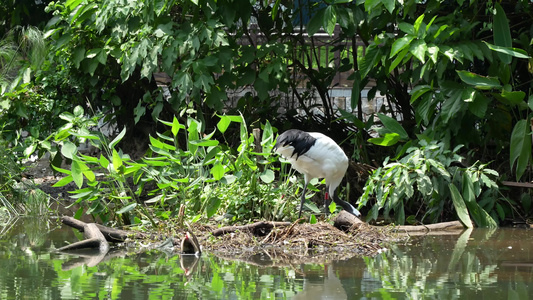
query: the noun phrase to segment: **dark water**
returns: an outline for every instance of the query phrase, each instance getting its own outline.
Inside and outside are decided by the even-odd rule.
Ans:
[[[475,230],[465,231],[460,234],[414,238],[407,244],[390,247],[387,251],[374,257],[356,257],[343,261],[334,261],[323,263],[296,264],[264,255],[258,261],[247,263],[233,259],[222,259],[207,254],[196,260],[192,257],[182,257],[154,250],[140,254],[132,252],[116,251],[95,266],[90,254],[70,255],[55,253],[54,249],[79,238],[71,228],[61,228],[58,223],[35,219],[26,219],[13,224],[0,224],[0,299],[286,299],[503,299],[533,299],[533,231],[523,229]],[[273,258],[277,266],[263,267],[258,265],[272,263]]]

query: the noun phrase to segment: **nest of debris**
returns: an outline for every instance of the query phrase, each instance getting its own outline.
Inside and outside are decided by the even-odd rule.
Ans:
[[[231,232],[215,236],[211,234],[214,230],[208,230],[206,234],[198,232],[200,242],[206,250],[236,256],[242,255],[247,256],[266,251],[275,252],[280,250],[287,255],[312,257],[325,256],[337,258],[358,255],[364,256],[375,255],[385,248],[389,242],[398,240],[398,236],[388,227],[373,227],[366,224],[359,224],[350,228],[345,232],[326,222],[320,222],[313,224],[301,223],[297,221],[287,226],[274,226],[271,230],[263,231],[262,234],[257,234],[257,230],[244,226]]]

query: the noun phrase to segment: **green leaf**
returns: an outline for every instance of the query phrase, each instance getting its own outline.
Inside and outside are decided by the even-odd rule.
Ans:
[[[333,5],[328,5],[324,11],[323,26],[326,31],[330,36],[332,35],[335,28],[335,23],[336,25],[337,19],[336,12]]]
[[[218,123],[217,122],[217,126],[218,130],[222,133],[226,133],[225,132],[231,123],[231,119],[228,116],[224,115],[219,117],[221,118],[220,119]]]
[[[119,154],[114,148],[112,151],[112,157],[113,169],[117,172],[119,172],[120,167],[124,164],[123,163],[122,159]]]
[[[420,32],[420,28],[423,28],[425,31],[425,26],[421,26],[421,25],[423,22],[425,15],[423,14],[416,19],[413,25],[413,28],[415,32],[418,36],[422,36]],[[425,32],[422,33],[425,34]]]
[[[272,170],[268,169],[266,169],[260,174],[260,178],[264,183],[268,184],[273,182],[275,178],[275,174]]]
[[[99,159],[99,163],[102,168],[107,169],[109,165],[109,163],[110,163],[108,159],[101,154]]]
[[[137,205],[137,203],[131,203],[127,205],[126,205],[116,212],[117,214],[121,214],[129,212],[133,210],[134,210]]]
[[[476,116],[480,118],[484,118],[489,104],[491,100],[486,97],[482,93],[476,92],[476,94],[473,101],[469,103],[468,104],[468,110]]]
[[[457,214],[459,218],[465,227],[466,226],[468,228],[472,228],[473,226],[472,222],[469,215],[467,208],[463,199],[461,195],[456,187],[453,183],[449,183],[449,187],[451,194],[453,203]]]
[[[428,92],[433,90],[431,86],[427,85],[417,85],[410,91],[411,97],[411,98],[410,102],[413,103],[421,96]]]
[[[352,110],[356,109],[359,102],[360,95],[361,91],[361,80],[359,72],[359,70],[354,71],[355,76],[352,87],[351,96],[351,103],[350,103]]]
[[[470,85],[472,85],[479,89],[484,89],[501,88],[500,82],[497,78],[489,77],[485,77],[468,71],[460,70],[456,70],[461,80],[466,83]]]
[[[216,140],[203,139],[199,140],[192,140],[188,142],[191,144],[191,145],[209,147],[210,146],[216,146],[220,143]]]
[[[325,9],[320,9],[320,10],[316,12],[316,14],[312,17],[307,25],[307,30],[309,35],[312,36],[317,32],[319,31],[321,26],[326,23],[324,21]]]
[[[85,51],[86,51],[84,47],[78,47],[80,48],[76,48],[73,53],[72,58],[75,67],[78,68],[80,67],[80,63],[85,57]]]
[[[377,45],[373,44],[372,44],[368,47],[367,47],[365,55],[362,59],[359,69],[361,73],[360,72],[361,79],[364,79],[368,74],[373,67],[374,67],[381,57],[381,53],[380,49]]]
[[[83,184],[83,174],[82,169],[88,169],[84,163],[76,160],[73,160],[71,166],[71,173],[73,180],[79,189],[80,188],[81,188]]]
[[[337,206],[335,202],[333,201],[331,201],[328,207],[328,209],[330,213],[334,213],[336,210]]]
[[[509,23],[504,10],[499,3],[496,2],[494,6],[495,8],[495,13],[493,23],[494,43],[498,46],[507,47],[511,47],[512,45],[511,35],[509,25]],[[511,64],[511,57],[507,54],[498,53],[498,55],[504,64]]]
[[[224,166],[219,162],[218,162],[211,168],[210,173],[212,174],[214,179],[218,181],[219,180],[224,176],[225,172]]]
[[[412,24],[404,22],[402,22],[398,24],[398,28],[403,32],[410,35],[416,35],[414,28],[414,27]]]
[[[381,1],[389,13],[391,14],[393,13],[395,8],[395,4],[396,0],[381,0]]]
[[[312,224],[316,224],[318,222],[316,217],[313,213],[312,215],[311,213],[309,223]]]
[[[111,149],[113,149],[116,145],[117,144],[121,141],[124,136],[126,132],[126,128],[124,126],[124,129],[110,142],[109,147]]]
[[[206,214],[208,218],[211,218],[218,210],[222,202],[222,201],[220,198],[216,197],[212,197],[207,201],[206,210]]]
[[[70,10],[74,10],[74,8],[75,8],[83,1],[81,0],[68,0],[65,2],[65,6],[69,8]]]
[[[391,48],[391,52],[389,56],[391,58],[399,52],[403,50],[405,48],[407,48],[415,37],[416,36],[409,35],[407,35],[403,37],[398,39],[392,44]]]
[[[387,133],[382,137],[376,138],[372,138],[368,139],[368,142],[381,146],[390,146],[396,144],[400,139],[400,135],[396,133]]]
[[[83,117],[84,113],[84,111],[83,107],[82,107],[78,105],[79,106],[76,106],[73,110],[73,115],[77,118],[79,118]]]
[[[516,171],[516,180],[519,181],[526,169],[529,163],[531,156],[532,147],[531,138],[528,121],[525,119],[521,119],[523,120],[518,121],[513,129],[511,136],[510,155],[510,165],[512,170],[516,161],[517,162]]]
[[[403,61],[405,56],[408,54],[409,50],[407,47],[401,51],[396,57],[389,67],[389,73],[392,73],[397,66]]]
[[[271,12],[272,18],[272,20],[275,20],[279,9],[281,0],[276,0],[272,8],[272,14]]]
[[[179,123],[178,119],[174,116],[172,124],[172,126],[171,130],[173,135],[176,137],[180,129],[185,129],[185,126]]]
[[[510,91],[502,90],[501,96],[505,99],[509,101],[511,105],[517,105],[522,103],[526,95],[525,92],[521,91]]]
[[[427,51],[427,45],[424,40],[419,39],[414,41],[414,42],[410,44],[410,52],[423,63],[425,62],[425,54]]]
[[[134,109],[134,120],[135,124],[137,124],[142,116],[144,116],[146,112],[146,107],[142,105],[142,100],[139,100],[138,104],[137,105]]]
[[[466,203],[471,203],[475,202],[476,196],[474,192],[474,186],[471,178],[468,174],[467,172],[464,172],[462,177],[463,197]]]
[[[525,50],[517,48],[509,47],[505,47],[489,44],[491,43],[484,42],[488,47],[490,49],[499,53],[503,53],[512,56],[519,58],[523,58],[527,59],[530,58],[530,57]]]
[[[408,140],[409,138],[408,134],[402,126],[398,121],[386,115],[379,113],[378,112],[378,117],[386,128],[392,132],[397,133],[402,140]]]
[[[93,171],[88,168],[82,172],[85,177],[86,177],[88,181],[92,183],[93,182],[95,181],[96,177]]]
[[[167,150],[175,151],[176,149],[176,147],[172,145],[167,144],[158,140],[154,138],[150,135],[149,137],[150,141],[150,144],[155,147],[160,149]]]
[[[37,148],[37,144],[35,143],[33,143],[26,147],[23,152],[24,156],[24,157],[28,157],[32,154],[34,153]]]
[[[73,181],[73,179],[72,175],[67,175],[69,176],[64,177],[53,185],[53,187],[62,187],[68,184]]]
[[[69,141],[65,141],[62,146],[61,149],[61,154],[65,157],[72,160],[77,152],[77,146],[71,142]]]

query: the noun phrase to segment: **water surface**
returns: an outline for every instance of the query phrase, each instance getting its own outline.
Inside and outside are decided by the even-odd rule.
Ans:
[[[523,229],[467,230],[457,234],[411,238],[407,244],[390,246],[388,250],[374,257],[353,257],[347,260],[316,263],[291,263],[267,253],[256,256],[254,261],[245,262],[237,259],[222,259],[206,253],[198,259],[176,255],[154,250],[142,253],[124,250],[116,251],[96,265],[92,265],[88,253],[62,254],[53,251],[67,242],[77,241],[81,236],[70,228],[61,227],[57,221],[33,219],[22,219],[15,223],[0,224],[0,299],[307,299],[528,299],[533,298],[533,242],[532,231]]]

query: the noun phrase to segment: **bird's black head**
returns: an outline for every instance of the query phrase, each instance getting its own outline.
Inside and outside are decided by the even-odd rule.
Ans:
[[[301,130],[295,129],[291,129],[284,132],[279,136],[275,145],[273,149],[275,150],[280,146],[291,146],[295,148],[291,156],[294,156],[296,153],[296,158],[305,153],[316,143],[316,139],[308,133]]]

